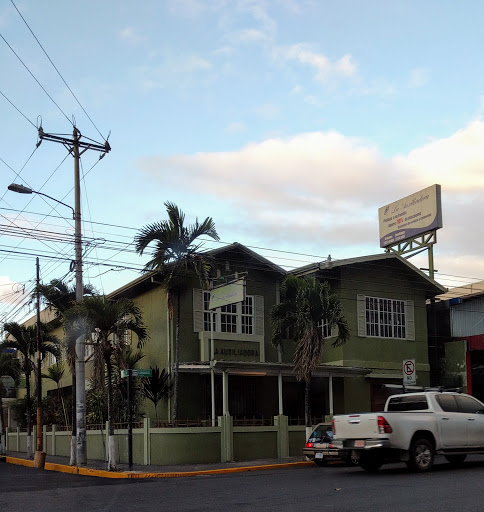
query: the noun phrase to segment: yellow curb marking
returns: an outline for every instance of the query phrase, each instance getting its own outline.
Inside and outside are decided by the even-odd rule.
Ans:
[[[248,466],[233,468],[226,468],[207,470],[180,472],[154,473],[116,472],[74,466],[70,466],[53,463],[45,463],[45,470],[62,472],[66,473],[117,479],[124,478],[138,479],[145,478],[171,478],[191,476],[215,474],[232,473],[246,472],[271,469],[292,467],[297,466],[312,466],[313,462],[308,461],[285,463],[254,466]],[[12,464],[33,467],[34,461],[6,456],[6,462]]]

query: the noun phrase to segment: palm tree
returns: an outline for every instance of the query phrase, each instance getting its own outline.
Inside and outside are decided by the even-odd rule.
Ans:
[[[170,382],[170,376],[163,367],[160,373],[160,370],[157,365],[153,368],[151,377],[143,377],[141,380],[142,385],[141,390],[144,397],[148,399],[153,403],[155,410],[155,417],[157,420],[157,405],[160,400],[168,396],[172,389],[172,385]]]
[[[113,415],[113,356],[123,349],[126,343],[126,335],[129,331],[137,335],[138,341],[138,348],[141,348],[148,337],[147,331],[142,320],[142,312],[131,299],[122,298],[112,302],[103,296],[87,297],[78,305],[66,312],[66,320],[71,329],[81,329],[85,336],[91,338],[92,333],[96,333],[96,343],[103,357],[103,370],[106,369],[107,392],[108,398],[108,422],[109,426],[108,441],[108,470],[116,470]]]
[[[75,286],[69,286],[66,282],[61,279],[53,279],[47,284],[40,283],[36,289],[43,299],[49,309],[53,310],[58,322],[62,322],[66,312],[76,304],[76,290]],[[70,465],[76,465],[76,447],[77,427],[75,419],[76,417],[76,373],[75,368],[76,354],[75,350],[76,338],[76,332],[69,331],[64,324],[64,346],[66,357],[66,361],[68,365],[72,380],[72,401],[71,416],[72,420],[71,437]],[[89,296],[98,294],[96,290],[90,283],[83,285],[83,296]]]
[[[60,384],[65,372],[63,366],[59,361],[57,363],[51,366],[47,369],[47,373],[43,373],[41,377],[51,380],[55,383],[57,388],[58,402],[61,402],[66,428],[69,425],[65,406],[62,391],[61,385]]]
[[[27,452],[30,459],[32,455],[31,434],[31,420],[32,406],[30,394],[30,377],[33,370],[35,373],[42,370],[36,367],[34,360],[37,348],[37,330],[35,325],[27,326],[21,325],[15,322],[8,322],[4,324],[5,340],[0,345],[0,352],[4,348],[15,348],[22,356],[22,362],[21,367],[26,379],[27,420]],[[40,350],[42,360],[45,356],[47,352],[57,357],[59,356],[58,343],[58,339],[49,333],[47,327],[41,323],[40,326]]]
[[[311,423],[310,396],[311,378],[312,373],[319,363],[327,339],[336,327],[338,333],[331,345],[335,347],[341,345],[349,339],[349,330],[339,297],[331,293],[328,282],[321,282],[313,277],[298,278],[294,276],[287,276],[281,287],[281,302],[272,308],[271,317],[273,328],[273,334],[272,341],[275,346],[281,346],[284,338],[291,338],[296,344],[294,356],[294,371],[298,380],[305,380],[305,417],[307,434],[310,435]]]
[[[170,318],[173,318],[174,307],[176,303],[175,340],[175,359],[173,401],[173,420],[176,422],[178,411],[179,351],[179,338],[181,310],[180,305],[182,295],[188,290],[194,272],[199,278],[202,286],[207,287],[209,271],[212,267],[210,259],[199,251],[203,243],[196,241],[202,236],[208,236],[215,240],[219,240],[212,217],[207,217],[200,225],[197,218],[193,225],[185,226],[185,214],[174,204],[170,202],[164,202],[169,219],[145,226],[135,237],[136,250],[141,256],[151,243],[155,241],[155,250],[152,258],[145,266],[145,271],[156,271],[160,273],[160,280],[167,293]]]
[[[11,354],[7,353],[0,353],[0,455],[5,453],[6,445],[4,417],[2,398],[3,388],[3,384],[2,377],[7,376],[11,377],[14,381],[15,385],[18,385],[20,378],[21,368],[19,360]]]

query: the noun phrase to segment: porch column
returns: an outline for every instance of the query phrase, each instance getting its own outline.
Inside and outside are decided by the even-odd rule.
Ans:
[[[283,395],[282,384],[283,386],[282,377],[282,372],[279,372],[278,377],[278,390],[279,410],[279,415],[283,415]]]
[[[227,371],[223,371],[222,377],[223,385],[223,414],[224,416],[229,415],[228,391],[228,375]]]
[[[333,403],[333,379],[331,373],[329,376],[329,411],[331,416],[335,415],[334,414]]]

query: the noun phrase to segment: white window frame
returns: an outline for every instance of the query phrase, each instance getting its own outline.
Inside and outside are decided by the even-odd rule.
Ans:
[[[384,339],[415,340],[414,309],[414,302],[410,300],[406,300],[393,298],[358,295],[357,306],[358,304],[358,336]]]
[[[213,311],[214,314],[214,332],[250,335],[255,334],[255,296],[246,295],[244,302],[241,302],[220,307]],[[203,328],[204,332],[210,332],[210,319],[213,312],[208,307],[210,299],[210,291],[203,290]]]

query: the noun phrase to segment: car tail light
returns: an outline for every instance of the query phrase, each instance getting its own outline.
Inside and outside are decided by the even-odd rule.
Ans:
[[[306,444],[306,448],[311,448],[313,447],[313,443],[311,442],[307,442]]]
[[[333,417],[332,422],[332,427],[333,435],[337,434],[336,433],[335,425],[335,421]]]
[[[381,416],[378,416],[378,429],[379,433],[392,433],[392,428],[385,418]]]

